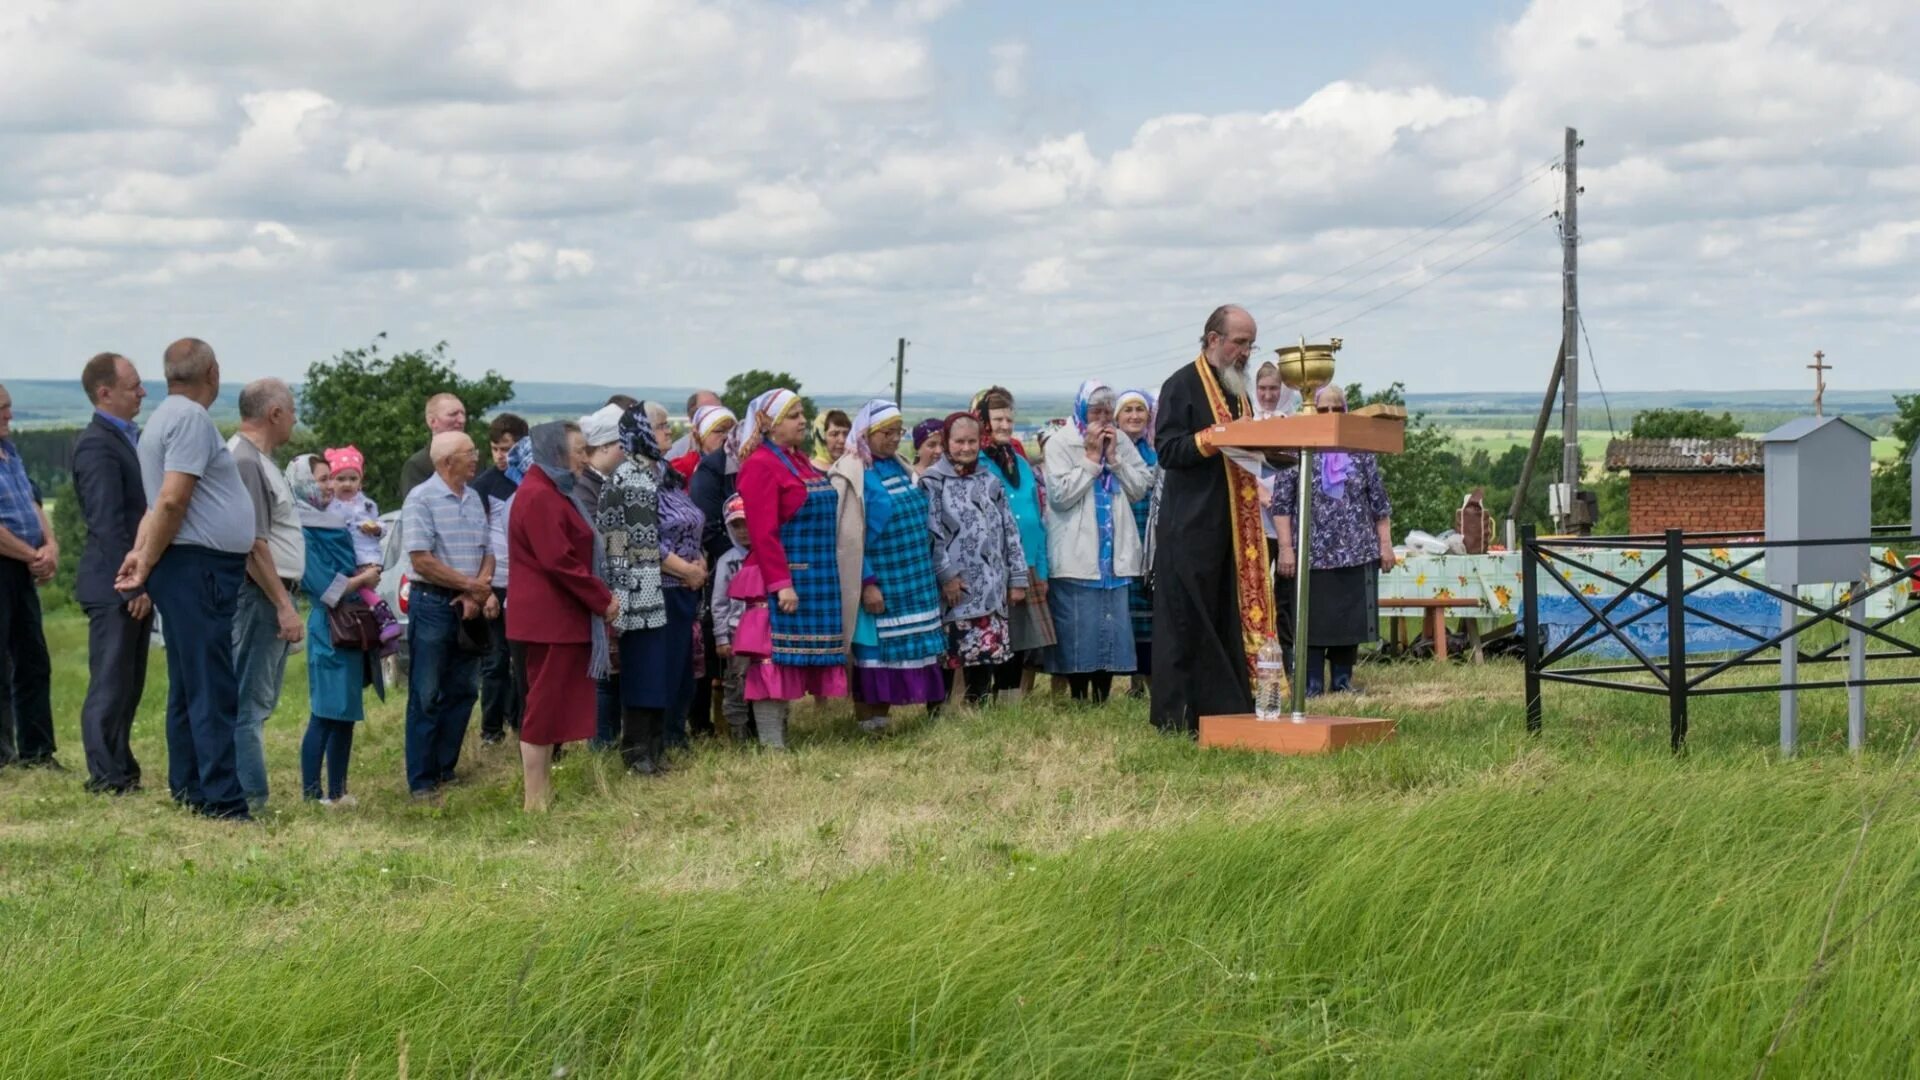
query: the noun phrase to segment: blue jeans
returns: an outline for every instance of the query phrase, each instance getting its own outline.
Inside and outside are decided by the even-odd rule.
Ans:
[[[308,799],[322,799],[321,773],[324,763],[326,783],[323,797],[335,801],[346,793],[346,781],[355,727],[355,722],[327,719],[315,715],[310,718],[309,726],[302,742],[301,759],[303,794]]]
[[[169,681],[166,721],[170,792],[176,801],[208,816],[244,819],[250,817],[236,770],[235,734],[238,700],[232,643],[236,605],[245,570],[245,556],[189,545],[171,546],[153,568],[146,588],[161,616]]]
[[[457,644],[460,614],[450,593],[418,582],[411,588],[408,629],[411,657],[405,738],[405,757],[408,786],[413,794],[425,794],[454,779],[456,766],[478,694],[479,656],[464,653]]]
[[[278,618],[272,600],[249,578],[240,587],[231,637],[238,690],[238,710],[235,734],[236,769],[241,787],[250,809],[257,812],[264,808],[269,795],[264,743],[264,726],[279,702],[290,646],[278,636]]]

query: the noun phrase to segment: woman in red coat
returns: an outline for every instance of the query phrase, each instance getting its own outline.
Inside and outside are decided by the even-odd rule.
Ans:
[[[599,573],[605,557],[586,515],[570,494],[575,476],[568,470],[570,423],[541,424],[529,433],[535,467],[528,469],[512,502],[507,528],[510,575],[507,599],[507,637],[526,647],[526,708],[520,735],[527,811],[545,811],[551,801],[551,764],[555,745],[588,739],[595,735],[596,679],[605,675],[610,664],[606,621],[618,613],[618,604]]]

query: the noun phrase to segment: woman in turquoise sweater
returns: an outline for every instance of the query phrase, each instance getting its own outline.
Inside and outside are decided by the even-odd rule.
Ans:
[[[995,687],[1002,700],[1013,700],[1031,688],[1034,674],[1043,666],[1047,650],[1056,643],[1053,615],[1047,601],[1047,579],[1050,573],[1044,517],[1044,488],[1019,441],[1013,435],[1015,417],[1013,396],[1006,389],[996,386],[981,392],[974,403],[984,430],[982,457],[994,463],[993,472],[1003,485],[1020,534],[1023,549],[1029,562],[1029,585],[1024,603],[1015,605],[1009,616],[1014,657],[996,670]]]
[[[356,801],[345,789],[355,727],[364,718],[363,693],[370,682],[384,701],[379,658],[365,651],[334,646],[325,610],[378,584],[379,569],[360,570],[345,521],[320,509],[328,503],[326,462],[315,455],[300,455],[289,464],[286,475],[300,515],[305,546],[302,589],[313,601],[306,628],[310,709],[310,722],[301,747],[303,795],[329,807],[351,807]],[[325,788],[321,783],[325,764]]]

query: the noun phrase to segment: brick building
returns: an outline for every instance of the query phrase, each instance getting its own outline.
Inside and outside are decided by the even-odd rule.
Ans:
[[[1608,471],[1629,473],[1629,531],[1634,534],[1660,533],[1672,527],[1692,532],[1765,532],[1765,491],[1764,454],[1759,441],[1741,438],[1628,439],[1613,439],[1607,446],[1605,466]]]

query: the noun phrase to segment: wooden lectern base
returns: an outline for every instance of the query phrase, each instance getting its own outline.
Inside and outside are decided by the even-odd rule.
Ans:
[[[1349,745],[1387,741],[1394,737],[1396,725],[1393,720],[1310,715],[1295,723],[1289,713],[1276,720],[1264,721],[1251,714],[1203,716],[1199,719],[1198,742],[1201,747],[1241,748],[1296,755],[1329,753]]]

